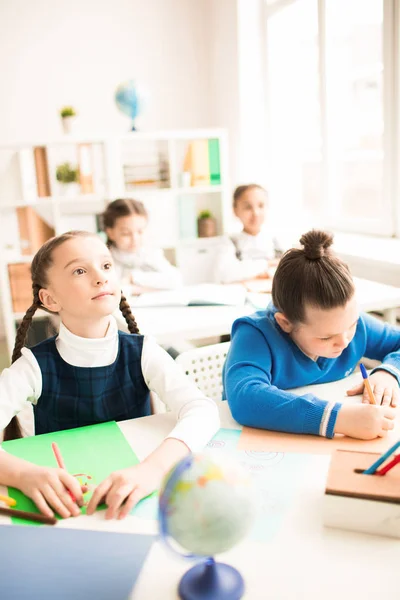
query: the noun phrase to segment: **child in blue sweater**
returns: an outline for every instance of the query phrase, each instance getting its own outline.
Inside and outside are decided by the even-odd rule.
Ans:
[[[272,303],[267,309],[237,320],[233,325],[231,346],[224,367],[224,387],[233,417],[243,425],[279,431],[318,435],[330,437],[337,433],[360,439],[372,439],[385,436],[394,426],[395,407],[398,403],[400,375],[400,330],[358,311],[354,286],[348,267],[331,252],[332,236],[324,232],[312,230],[301,237],[302,249],[290,249],[281,259],[274,278],[272,292]],[[372,406],[364,389],[363,404],[346,404],[325,401],[312,394],[297,395],[285,390],[311,384],[331,382],[349,376],[362,356],[382,361],[373,371],[370,380],[377,404]],[[348,395],[362,394],[363,383],[348,391]]]

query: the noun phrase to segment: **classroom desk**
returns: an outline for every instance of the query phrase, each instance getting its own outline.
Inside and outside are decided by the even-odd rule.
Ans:
[[[160,344],[175,344],[179,341],[197,340],[209,337],[230,334],[233,321],[237,318],[252,313],[262,307],[266,307],[271,300],[271,294],[250,295],[257,298],[257,307],[247,301],[244,305],[233,306],[149,307],[131,307],[137,321],[141,333],[153,335]],[[354,278],[360,309],[366,312],[375,311],[382,311],[385,320],[392,324],[396,324],[396,310],[400,305],[400,288],[358,278]],[[126,323],[120,312],[115,314],[121,329],[126,330]]]
[[[343,531],[322,527],[321,507],[329,459],[327,455],[310,455],[307,469],[287,512],[285,520],[273,539],[265,543],[244,540],[231,550],[217,558],[238,567],[246,581],[246,600],[378,600],[396,600],[400,597],[398,570],[400,559],[400,544],[398,540]],[[161,542],[157,542],[153,547],[145,563],[130,600],[177,600],[176,590],[179,579],[192,563],[177,558],[164,548]],[[149,417],[120,423],[120,428],[139,457],[143,458],[156,447],[173,426],[173,417],[169,414],[160,414]],[[96,529],[153,533],[157,530],[155,522],[143,520],[130,516],[125,521],[104,521],[104,513],[100,512],[91,517],[83,516],[62,521],[56,527]],[[336,383],[309,387],[322,398],[342,400],[346,389],[354,384],[354,380],[360,378],[358,374]],[[240,428],[230,415],[227,403],[219,403],[223,427]],[[3,516],[0,523],[9,521]]]

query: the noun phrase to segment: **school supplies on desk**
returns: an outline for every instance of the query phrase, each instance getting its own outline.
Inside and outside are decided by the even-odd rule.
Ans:
[[[61,453],[56,443],[52,442],[51,446],[58,466],[61,469],[66,470],[65,464],[62,457]],[[73,502],[76,502],[76,499],[70,490],[67,490]]]
[[[20,527],[0,525],[0,537],[4,550],[0,564],[1,597],[5,599],[28,600],[40,599],[45,600],[127,600],[140,573],[149,551],[155,539],[152,535],[83,530],[76,529]]]
[[[41,466],[53,466],[54,460],[51,443],[56,442],[63,450],[64,458],[71,474],[87,474],[89,480],[93,487],[97,485],[113,471],[132,466],[140,463],[115,421],[96,425],[67,430],[4,442],[2,446],[6,451],[13,455]],[[29,512],[40,513],[33,501],[18,490],[9,487],[8,493],[10,497],[16,500],[19,508]],[[13,522],[21,524],[32,524],[22,519],[13,519]],[[84,497],[87,502],[92,492],[92,488]],[[86,508],[82,507],[82,512],[86,513]]]
[[[6,508],[0,507],[0,515],[8,516],[15,519],[34,522],[43,524],[54,525],[58,522],[56,518],[47,516],[33,512],[24,511],[11,508]]]
[[[1,494],[0,495],[0,502],[2,502],[8,506],[12,507],[16,505],[17,504],[15,500],[15,499],[8,497],[10,496],[5,496]]]
[[[324,524],[330,527],[340,528],[391,537],[400,538],[400,469],[392,469],[382,477],[365,474],[365,470],[378,455],[374,453],[338,450],[332,456],[324,498],[323,515]]]
[[[369,468],[364,471],[364,474],[370,475],[374,474],[379,467],[400,447],[400,441],[398,441],[386,451],[383,455],[379,457],[379,459],[372,464]]]
[[[361,362],[359,366],[361,372],[364,383],[364,385],[367,390],[368,395],[370,404],[376,404],[376,400],[373,392],[371,386],[367,372],[365,367]]]

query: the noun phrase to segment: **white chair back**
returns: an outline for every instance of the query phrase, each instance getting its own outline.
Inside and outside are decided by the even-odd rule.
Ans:
[[[205,395],[215,400],[222,400],[222,393],[223,389],[222,380],[222,370],[230,345],[230,341],[218,344],[201,347],[189,350],[182,353],[176,358],[176,362],[181,365],[185,372]]]

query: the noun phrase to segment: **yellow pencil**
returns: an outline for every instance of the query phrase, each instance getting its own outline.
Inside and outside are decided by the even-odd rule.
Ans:
[[[13,507],[14,506],[17,504],[16,500],[10,497],[6,496],[0,494],[0,500],[9,506]]]

